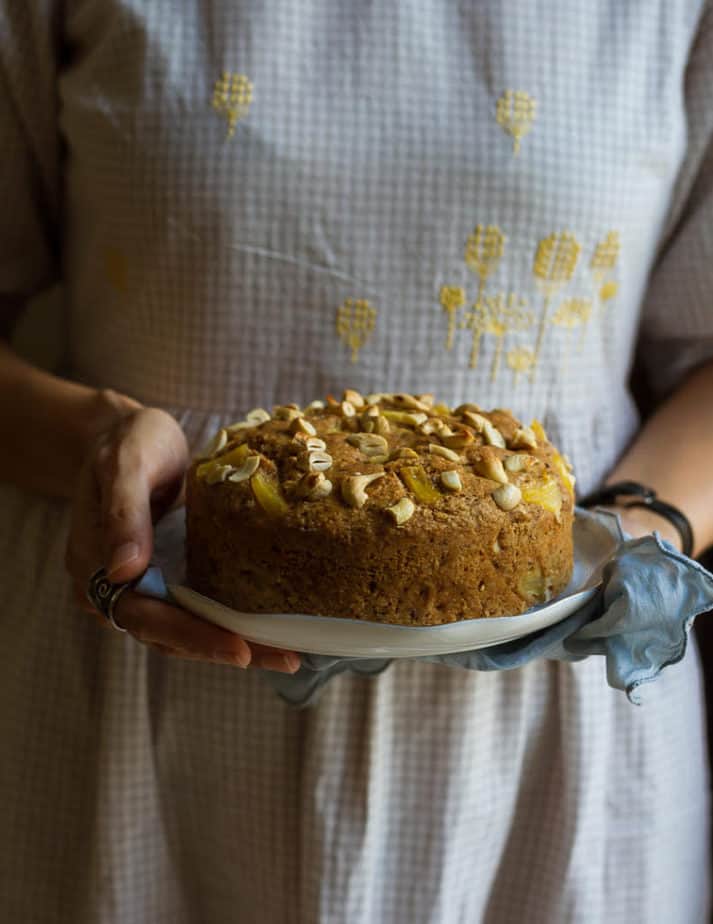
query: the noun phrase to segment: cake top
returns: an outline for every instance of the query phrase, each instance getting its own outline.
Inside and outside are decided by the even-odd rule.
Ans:
[[[436,520],[472,516],[475,507],[483,503],[516,517],[530,503],[549,511],[559,520],[563,505],[572,506],[574,480],[569,462],[550,444],[542,427],[536,420],[526,427],[508,410],[498,409],[487,412],[471,402],[452,409],[427,394],[362,394],[347,389],[340,400],[330,396],[301,408],[296,403],[273,407],[272,414],[260,407],[249,412],[244,420],[221,429],[193,464],[196,481],[226,492],[226,502],[233,506],[255,509],[268,517],[285,518],[304,529],[377,517],[399,529],[413,528],[426,517]]]

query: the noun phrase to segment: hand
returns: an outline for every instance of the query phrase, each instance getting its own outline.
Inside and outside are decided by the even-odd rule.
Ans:
[[[85,596],[89,577],[103,565],[111,582],[127,582],[140,576],[148,565],[153,550],[153,524],[181,497],[184,475],[189,455],[185,436],[176,421],[165,412],[128,403],[123,411],[93,443],[79,474],[72,510],[72,520],[66,558],[67,567],[74,580],[75,595],[82,608],[95,614],[104,626],[110,625],[91,605]],[[121,597],[115,609],[116,621],[137,640],[167,655],[189,659],[246,667],[250,665],[290,673],[298,669],[300,661],[296,653],[248,643],[240,637],[174,606],[127,591]]]

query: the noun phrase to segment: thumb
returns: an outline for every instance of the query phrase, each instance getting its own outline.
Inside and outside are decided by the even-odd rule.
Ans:
[[[153,529],[150,505],[150,487],[144,472],[125,469],[108,485],[102,490],[102,509],[103,559],[109,580],[113,582],[122,582],[132,580],[140,575],[148,565],[153,549]]]
[[[146,409],[136,414],[128,424],[124,424],[117,437],[101,447],[95,458],[95,468],[100,494],[103,559],[109,580],[116,582],[129,581],[139,576],[149,564],[153,548],[152,498],[160,506],[169,497],[174,497],[182,481],[187,451],[183,434],[175,422],[161,411]]]

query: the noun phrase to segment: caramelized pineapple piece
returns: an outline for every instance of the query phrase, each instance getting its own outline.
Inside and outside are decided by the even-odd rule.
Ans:
[[[231,470],[230,466],[224,465],[215,460],[211,459],[198,465],[196,471],[197,478],[211,485],[224,481]]]
[[[450,408],[446,405],[442,403],[437,403],[432,406],[431,411],[433,413],[440,416],[448,416],[452,413]]]
[[[544,478],[535,482],[520,485],[523,502],[537,504],[555,515],[559,521],[562,504],[562,497],[559,484],[556,479],[549,475]]]
[[[548,599],[548,590],[546,580],[539,568],[527,572],[518,580],[518,592],[533,605],[544,602]]]
[[[262,470],[258,470],[249,481],[255,498],[257,502],[267,515],[271,517],[279,517],[285,515],[290,509],[288,504],[280,493],[279,487],[275,484],[266,476]]]
[[[417,465],[401,467],[399,474],[407,487],[416,497],[419,502],[429,505],[437,503],[441,499],[442,495],[433,485],[428,475],[421,465]]]
[[[224,465],[229,465],[237,468],[243,464],[252,452],[247,444],[244,443],[234,447],[227,452],[217,457],[214,461]]]
[[[547,439],[546,433],[542,425],[539,421],[535,419],[531,423],[530,428],[534,433],[538,442],[545,442]]]
[[[562,456],[559,452],[555,451],[552,462],[557,472],[561,476],[573,499],[574,497],[574,491],[575,479]]]

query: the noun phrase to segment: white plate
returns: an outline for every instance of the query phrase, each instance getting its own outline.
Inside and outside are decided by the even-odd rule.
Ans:
[[[574,527],[575,563],[572,580],[563,593],[551,602],[534,608],[519,616],[465,620],[436,627],[413,627],[301,614],[256,614],[235,611],[182,585],[169,583],[169,588],[176,601],[186,609],[253,642],[303,652],[341,657],[412,657],[453,653],[491,646],[519,638],[557,623],[586,603],[596,592],[602,567],[611,556],[621,538],[617,518],[609,514],[593,514],[578,509]]]

